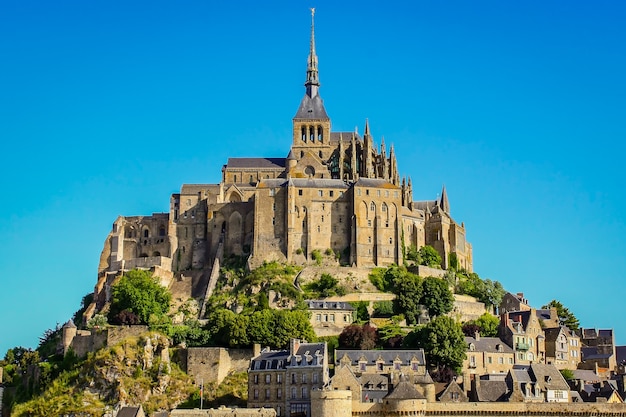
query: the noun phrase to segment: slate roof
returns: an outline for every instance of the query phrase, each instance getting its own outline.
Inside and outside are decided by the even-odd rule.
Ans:
[[[305,302],[309,309],[335,310],[346,310],[353,311],[354,307],[350,303],[338,301],[313,300],[306,300]]]
[[[582,346],[581,349],[582,360],[585,361],[585,360],[604,359],[608,359],[613,355],[610,353],[598,353],[598,346]]]
[[[472,344],[474,345],[474,351],[480,352],[499,353],[513,353],[513,349],[510,347],[499,338],[495,337],[484,337],[480,336],[478,341],[473,337],[467,337],[466,335],[465,340],[469,350],[469,345]],[[498,351],[498,346],[500,346],[502,350]]]
[[[330,139],[331,143],[339,143],[340,139],[344,142],[344,146],[346,146],[350,145],[352,138],[353,133],[355,136],[355,142],[357,142],[362,139],[361,138],[358,133],[352,132],[331,132],[331,137]]]
[[[139,412],[140,408],[141,407],[130,407],[126,406],[121,408],[117,415],[117,417],[136,417]]]
[[[250,370],[283,370],[293,366],[323,366],[325,343],[301,343],[293,356],[288,350],[274,351],[267,349],[262,351],[260,355],[252,359],[250,365]]]
[[[551,390],[563,390],[568,391],[570,390],[569,386],[557,368],[553,365],[539,364],[531,364],[530,369],[536,382],[546,389]]]
[[[492,402],[505,401],[508,396],[509,392],[506,380],[504,381],[480,380],[479,384],[477,384],[476,391],[477,401],[482,402]]]
[[[372,400],[378,400],[384,398],[388,394],[389,390],[389,386],[388,379],[386,375],[374,374],[363,374],[359,379],[362,389],[362,401],[366,402]]]
[[[344,189],[348,189],[349,187],[343,180],[337,179],[306,178],[292,178],[288,180],[290,186],[291,185],[300,188],[327,188]]]
[[[391,365],[397,357],[403,362],[403,364],[409,365],[414,357],[415,357],[420,365],[426,365],[424,353],[423,349],[409,350],[353,350],[337,349],[335,352],[335,360],[338,365],[344,356],[350,358],[352,366],[357,366],[361,358],[365,358],[368,364],[376,364],[379,358],[382,358],[385,364]]]
[[[319,94],[313,97],[309,97],[306,93],[301,102],[298,110],[293,119],[329,119],[329,118],[324,107],[323,101],[319,95]]]
[[[601,380],[600,376],[595,373],[594,371],[590,370],[577,369],[572,371],[575,380],[581,380],[587,382],[593,382]]]
[[[616,346],[615,349],[617,363],[620,364],[626,361],[626,346]]]
[[[416,388],[415,385],[410,382],[405,380],[402,380],[396,384],[391,393],[389,393],[384,399],[394,399],[398,400],[409,399],[425,399],[424,395],[419,392]]]
[[[357,187],[369,187],[386,188],[399,189],[400,187],[394,185],[388,180],[383,179],[379,178],[359,178],[354,185]]]
[[[268,158],[259,157],[255,158],[229,158],[226,167],[228,169],[242,168],[244,169],[248,168],[251,169],[255,168],[266,169],[285,169],[285,164],[286,158]]]

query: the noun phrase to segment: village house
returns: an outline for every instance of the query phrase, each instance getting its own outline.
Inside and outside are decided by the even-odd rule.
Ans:
[[[326,343],[309,343],[296,339],[291,339],[288,350],[273,351],[266,349],[251,360],[248,372],[248,408],[274,408],[278,417],[290,417],[294,416],[311,417],[310,402],[310,394],[312,390],[320,388],[329,381],[328,356]]]
[[[500,337],[504,342],[512,348],[515,354],[514,364],[527,365],[533,363],[545,363],[545,337],[535,309],[531,308],[530,310],[520,311],[510,311],[501,315],[501,321],[499,329]]]

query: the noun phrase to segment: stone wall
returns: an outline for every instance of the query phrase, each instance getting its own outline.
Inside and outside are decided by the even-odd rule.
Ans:
[[[171,411],[169,415],[173,417],[276,417],[276,412],[274,409],[258,408],[248,408],[248,409],[219,407],[219,409],[209,409],[205,410],[195,409],[191,410],[177,409]]]
[[[454,294],[454,304],[453,309],[450,313],[451,316],[463,322],[474,320],[478,318],[487,311],[483,302],[477,302],[476,298],[466,295]]]
[[[193,379],[196,385],[211,383],[219,384],[225,379],[228,374],[248,371],[250,361],[254,354],[252,349],[231,349],[215,347],[200,348],[188,348],[182,356],[184,369]]]
[[[111,346],[116,344],[122,340],[129,337],[137,337],[147,332],[149,327],[141,325],[133,326],[110,326],[105,329],[93,331],[83,330],[78,330],[74,337],[67,341],[69,345],[76,355],[80,357],[84,357],[90,352],[94,352],[106,346]],[[64,333],[69,330],[64,328]]]
[[[465,416],[510,416],[523,417],[527,416],[540,417],[575,416],[579,417],[594,416],[609,416],[622,417],[626,416],[626,406],[622,404],[596,403],[545,403],[477,402],[448,403],[436,402],[425,402],[425,400],[410,400],[388,401],[381,403],[371,403],[351,402],[350,390],[335,390],[331,391],[316,391],[311,393],[312,409],[312,417],[339,417],[428,416],[448,417]]]

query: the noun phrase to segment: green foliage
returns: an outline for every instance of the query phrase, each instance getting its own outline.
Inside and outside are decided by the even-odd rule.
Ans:
[[[574,374],[572,370],[568,369],[561,369],[560,372],[563,377],[566,381],[569,381],[574,379]]]
[[[555,300],[551,300],[547,305],[542,306],[542,310],[543,309],[555,308],[558,316],[560,325],[567,326],[571,330],[576,330],[580,327],[580,322],[572,312],[559,301]]]
[[[160,285],[158,281],[149,271],[139,270],[135,269],[125,273],[118,282],[112,288],[112,300],[108,318],[110,322],[116,322],[118,314],[125,310],[137,315],[141,323],[146,324],[150,322],[152,316],[159,318],[166,315],[169,309],[171,299],[171,295],[166,288]]]
[[[94,295],[93,293],[89,293],[82,297],[81,306],[79,310],[75,312],[73,317],[73,321],[78,327],[82,327],[84,323],[84,319],[83,315],[89,305],[93,302]]]
[[[339,281],[328,273],[323,273],[319,280],[314,281],[310,283],[305,286],[305,291],[310,293],[306,296],[309,298],[326,298],[332,296],[345,294],[345,290],[339,285]]]
[[[487,279],[483,280],[475,273],[463,274],[465,273],[459,273],[458,293],[472,296],[484,303],[488,308],[499,307],[503,297],[506,292],[500,282]]]
[[[418,248],[414,245],[409,246],[409,247],[406,252],[406,259],[418,262],[420,260]]]
[[[339,339],[338,335],[334,335],[332,336],[326,336],[318,337],[318,342],[326,342],[327,344],[327,350],[329,358],[329,364],[331,364],[335,363],[334,351],[339,348]]]
[[[393,309],[393,302],[388,300],[380,301],[374,302],[374,317],[388,317],[392,316],[394,312]]]
[[[384,278],[387,268],[373,268],[369,274],[369,279],[372,284],[379,290],[385,292],[389,291],[390,283],[387,283]]]
[[[418,254],[418,260],[419,264],[431,267],[436,268],[441,266],[442,259],[438,252],[433,247],[429,245],[425,245],[419,249]]]
[[[359,301],[357,302],[352,302],[350,303],[355,309],[356,314],[355,321],[361,323],[367,322],[368,321],[370,317],[368,309],[368,303],[364,301]]]
[[[317,265],[321,265],[322,261],[322,255],[320,251],[316,249],[312,251],[311,256],[314,261],[315,261]]]
[[[303,253],[303,249],[302,248],[298,248],[297,250],[296,248],[296,254],[300,255],[301,254]]]
[[[327,248],[325,251],[325,255],[330,256],[335,256],[335,255],[334,251],[330,248]]]
[[[454,299],[452,292],[449,290],[447,282],[439,278],[433,277],[426,277],[422,283],[422,296],[420,301],[428,311],[430,317],[440,316],[449,312],[453,309]]]
[[[396,349],[401,347],[403,340],[407,333],[396,323],[392,323],[387,325],[383,326],[378,329],[378,341],[380,346],[384,349]]]
[[[238,314],[226,309],[217,309],[210,313],[207,319],[206,330],[212,343],[219,346],[234,347],[246,347],[256,343],[278,349],[288,346],[290,338],[298,338],[310,341],[315,341],[315,334],[310,324],[308,312],[300,310],[280,310],[266,309],[255,311],[249,314]]]
[[[107,326],[108,324],[107,317],[102,314],[95,314],[87,323],[86,327],[91,330],[94,329],[101,329]]]
[[[475,331],[478,331],[481,336],[488,337],[498,337],[499,320],[497,317],[489,313],[485,312],[485,313],[475,320],[471,320],[467,322],[463,325],[463,329],[464,333],[468,336],[475,337]]]
[[[449,368],[459,373],[462,367],[462,363],[465,358],[465,349],[466,349],[464,337],[460,324],[453,319],[447,316],[439,316],[427,324],[417,328],[407,336],[404,340],[405,347],[416,348],[423,348],[426,355],[427,363],[433,367],[442,368]]]
[[[451,252],[449,256],[449,266],[451,269],[458,270],[458,257],[456,253],[457,252]]]
[[[172,326],[171,331],[169,335],[175,345],[184,345],[188,347],[196,347],[207,346],[210,340],[210,335],[209,331],[202,327],[197,320],[188,320],[182,325],[178,325]]]
[[[58,323],[57,323],[55,328],[46,330],[43,335],[39,339],[39,344],[37,350],[41,358],[47,358],[56,355],[56,350],[61,338],[62,329]]]
[[[405,270],[394,279],[393,291],[396,295],[394,302],[394,314],[404,314],[408,325],[412,325],[417,324],[422,311],[420,303],[422,296],[422,278]]]

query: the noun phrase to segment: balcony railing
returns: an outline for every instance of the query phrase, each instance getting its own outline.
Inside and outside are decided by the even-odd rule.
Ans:
[[[517,342],[516,345],[516,350],[527,351],[530,349],[530,345],[527,343],[521,342]]]

